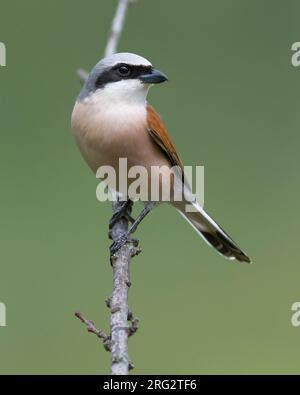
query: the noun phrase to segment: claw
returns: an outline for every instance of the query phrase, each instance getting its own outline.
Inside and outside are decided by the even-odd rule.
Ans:
[[[121,236],[118,240],[114,241],[110,247],[110,252],[111,256],[115,255],[121,248],[122,246],[126,244],[126,243],[129,239],[129,235],[126,234],[126,235]]]
[[[113,215],[109,222],[109,229],[113,229],[112,228],[116,223],[118,221],[123,217],[125,217],[129,220],[130,220],[131,222],[132,218],[128,212],[128,210],[131,206],[132,205],[132,201],[129,200],[127,201],[122,202],[122,204],[119,210],[113,214]]]
[[[126,213],[125,215],[126,215],[127,220],[133,224],[135,221],[135,220],[130,214]]]
[[[134,247],[138,247],[140,242],[140,240],[135,238],[131,238],[131,240],[133,244]]]

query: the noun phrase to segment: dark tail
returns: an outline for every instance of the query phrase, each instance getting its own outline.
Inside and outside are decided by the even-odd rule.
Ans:
[[[178,210],[208,244],[216,249],[220,254],[229,259],[236,259],[237,261],[251,263],[250,259],[238,246],[220,226],[209,216],[197,202],[192,203],[197,211],[193,212],[186,212],[184,208],[185,208],[185,204],[176,202],[175,206]]]

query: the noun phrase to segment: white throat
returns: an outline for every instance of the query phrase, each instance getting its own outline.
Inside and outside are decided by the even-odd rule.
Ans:
[[[118,132],[122,130],[130,130],[141,129],[146,126],[147,118],[147,102],[146,100],[150,85],[144,84],[137,80],[123,80],[118,82],[108,83],[103,89],[99,89],[86,98],[81,102],[85,110],[84,119],[88,119],[89,128],[105,131],[109,134]]]
[[[99,110],[106,108],[114,107],[116,109],[121,106],[135,106],[146,106],[146,100],[149,89],[149,85],[141,83],[139,80],[132,79],[134,80],[123,80],[116,82],[108,83],[104,88],[96,90],[96,91],[86,98],[85,97],[84,102],[97,106]]]

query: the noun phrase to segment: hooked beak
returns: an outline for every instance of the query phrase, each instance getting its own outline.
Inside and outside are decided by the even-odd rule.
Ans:
[[[157,84],[162,83],[168,80],[167,76],[158,70],[154,69],[150,73],[142,75],[138,78],[144,83],[149,84]]]

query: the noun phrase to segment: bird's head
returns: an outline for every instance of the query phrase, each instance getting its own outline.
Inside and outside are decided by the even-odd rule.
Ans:
[[[145,101],[149,88],[153,84],[158,84],[167,81],[167,77],[161,72],[153,68],[152,64],[146,59],[138,55],[130,53],[118,53],[105,58],[98,62],[91,72],[78,98],[80,101],[87,100],[96,96],[104,97],[116,103],[121,102],[134,102]]]

